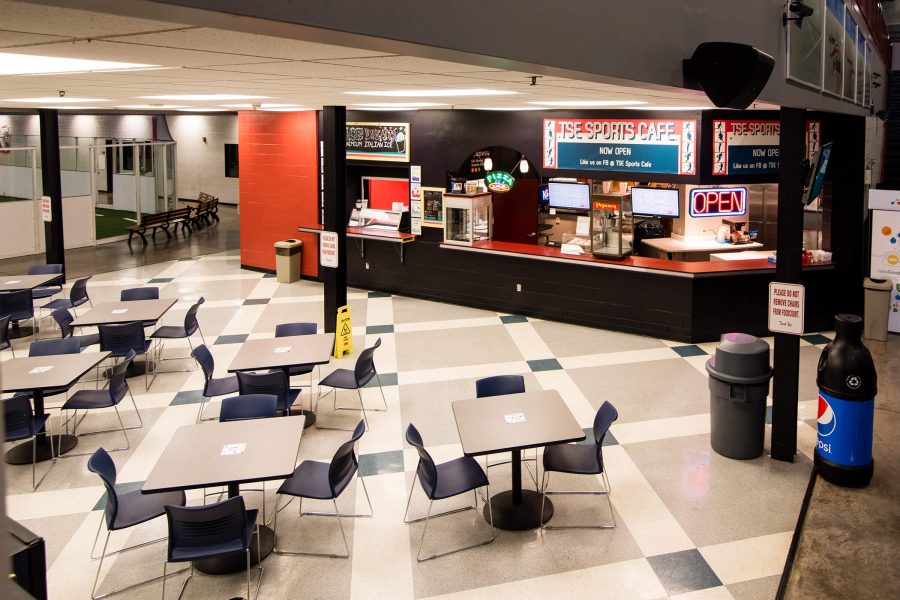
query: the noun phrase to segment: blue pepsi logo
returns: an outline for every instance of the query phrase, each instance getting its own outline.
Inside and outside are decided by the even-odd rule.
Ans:
[[[818,397],[818,411],[817,423],[818,435],[821,437],[826,437],[832,434],[836,428],[836,416],[834,410],[825,398],[820,394]]]

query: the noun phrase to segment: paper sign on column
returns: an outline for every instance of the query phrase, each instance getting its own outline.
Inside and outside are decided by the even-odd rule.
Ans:
[[[804,319],[805,289],[803,285],[778,282],[770,282],[769,287],[769,299],[768,326],[769,330],[775,333],[783,333],[801,335],[804,331]]]
[[[41,204],[42,222],[52,222],[52,211],[51,198],[48,196],[41,196]]]
[[[336,232],[326,231],[322,231],[320,235],[320,244],[319,253],[321,266],[326,267],[337,268],[339,263],[338,248],[338,236]]]

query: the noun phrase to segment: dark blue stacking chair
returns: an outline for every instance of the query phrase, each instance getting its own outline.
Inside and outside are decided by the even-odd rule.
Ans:
[[[295,323],[287,323],[275,325],[275,338],[282,337],[312,335],[317,334],[317,324],[310,322],[299,322]],[[318,365],[314,366],[310,365],[299,365],[289,368],[289,377],[310,374],[310,404],[312,409],[313,371],[318,369]]]
[[[179,326],[162,326],[158,328],[151,334],[150,338],[158,341],[157,356],[157,360],[181,360],[177,358],[173,359],[162,359],[162,353],[164,340],[179,339],[186,339],[193,352],[193,345],[190,338],[195,333],[199,332],[203,344],[205,344],[205,339],[200,328],[197,318],[197,313],[200,307],[206,300],[201,296],[198,301],[189,308],[184,319],[183,325]]]
[[[356,410],[348,408],[336,406],[337,389],[356,390],[358,394],[360,406],[367,429],[368,423],[365,408],[360,390],[374,378],[377,382],[384,404],[384,409],[371,409],[379,411],[387,411],[387,406],[383,390],[374,363],[374,354],[381,344],[381,338],[378,338],[373,346],[362,351],[359,356],[353,370],[338,368],[324,378],[318,385],[331,387],[334,394],[333,410]],[[318,410],[318,402],[324,395],[319,394],[316,404]],[[318,426],[322,429],[333,429],[325,427]]]
[[[365,431],[365,422],[360,420],[349,440],[343,443],[334,454],[330,463],[310,460],[303,461],[277,491],[273,530],[277,532],[278,496],[283,495],[300,498],[300,515],[332,516],[337,518],[342,535],[345,550],[344,554],[306,552],[280,550],[276,547],[273,551],[279,554],[325,556],[336,558],[348,558],[350,553],[341,519],[343,517],[371,517],[373,512],[365,482],[358,469],[358,463],[355,446]],[[337,499],[353,479],[355,475],[358,479],[364,490],[369,508],[369,514],[358,514],[340,513],[337,504]],[[302,502],[304,498],[333,501],[335,513],[325,512],[302,512]],[[289,501],[281,510],[287,507]]]
[[[201,398],[200,406],[196,421],[201,422],[204,405],[209,398],[237,393],[239,389],[238,379],[236,375],[230,375],[225,377],[217,378],[213,378],[215,367],[214,359],[206,345],[200,345],[192,350],[192,355],[200,366],[205,378],[204,387]]]
[[[107,557],[162,541],[167,538],[160,538],[107,553],[107,548],[112,532],[131,528],[164,515],[166,505],[184,506],[186,502],[185,493],[181,491],[144,494],[139,490],[123,493],[117,492],[116,487],[117,472],[115,464],[110,456],[103,448],[99,448],[91,456],[87,464],[88,470],[100,476],[106,491],[106,504],[103,519],[99,522],[91,552],[91,558],[99,561],[91,594],[92,600],[98,600],[141,585],[162,579],[162,575],[98,595],[96,594],[103,561]],[[105,521],[107,534],[100,557],[94,555],[101,528]]]
[[[254,528],[258,529],[257,519],[258,510],[246,510],[242,496],[237,496],[216,504],[192,507],[165,506],[168,522],[168,550],[167,561],[164,566],[162,597],[165,600],[166,569],[169,563],[178,563],[217,558],[242,553],[246,555],[247,600],[250,600],[250,544]],[[263,569],[260,561],[257,565],[259,573],[256,589],[258,597]],[[193,563],[190,569],[190,575],[185,581],[179,594],[179,599],[193,576]],[[257,556],[261,558],[259,535],[257,530]]]
[[[19,321],[31,319],[35,334],[37,332],[38,324],[35,316],[33,299],[30,290],[14,290],[16,291],[0,292],[0,317],[9,317],[10,322],[17,326]]]
[[[120,301],[129,301],[148,300],[159,299],[160,287],[150,286],[146,286],[144,287],[123,289],[120,293]]]
[[[5,433],[5,442],[10,442],[31,439],[33,448],[32,477],[33,490],[37,488],[56,463],[56,456],[52,458],[51,465],[40,479],[36,481],[36,437],[49,421],[50,415],[46,414],[35,418],[29,397],[25,395],[16,395],[2,401],[4,409]],[[52,435],[48,432],[52,455]]]
[[[290,410],[300,393],[300,389],[290,389],[287,375],[282,371],[275,371],[266,373],[238,372],[237,376],[240,394],[259,394],[274,395],[278,398],[277,411],[286,415],[290,414]]]
[[[230,397],[223,400],[221,404],[219,422],[276,417],[277,413],[277,397],[273,395],[257,394],[249,394]]]
[[[9,332],[10,316],[0,317],[0,351],[7,349],[11,351],[13,358],[15,358],[15,352],[9,337]]]
[[[77,419],[77,410],[89,411],[96,409],[113,408],[120,424],[120,429],[107,430],[84,433],[78,435],[91,435],[116,431],[122,432],[126,442],[125,447],[109,450],[114,451],[128,450],[130,446],[126,430],[139,428],[143,425],[140,413],[128,386],[126,378],[126,372],[134,358],[133,350],[125,356],[124,360],[113,368],[110,376],[108,388],[96,390],[80,390],[74,393],[63,405],[60,409],[76,411],[73,416],[74,422],[73,433],[77,433],[77,428],[80,423]],[[139,425],[126,428],[117,407],[127,394],[130,397],[139,421]],[[83,456],[91,453],[68,453],[65,457]]]
[[[476,397],[481,398],[520,393],[526,392],[523,375],[501,375],[483,378],[476,381]],[[535,485],[535,489],[539,489],[538,484],[538,478],[528,465],[529,462],[534,462],[537,470],[537,449],[535,449],[534,458],[523,459],[523,463],[528,471]],[[510,463],[512,461],[489,462],[489,457],[485,454],[485,470],[497,466]]]
[[[615,528],[615,519],[610,498],[611,487],[604,467],[602,451],[602,442],[611,425],[618,417],[618,411],[606,400],[596,414],[593,425],[594,444],[577,444],[555,445],[546,448],[543,455],[544,476],[542,482],[542,500],[541,515],[543,515],[543,504],[547,494],[578,494],[605,495],[608,501],[612,524],[594,525],[550,526],[541,524],[542,529],[584,529]],[[606,489],[599,491],[563,491],[547,492],[550,472],[555,472],[596,476],[601,475]]]
[[[74,335],[74,328],[72,325],[74,318],[67,308],[57,308],[50,314],[61,330],[61,338],[66,339],[78,339],[81,348],[101,343],[99,333],[80,335]]]
[[[50,297],[62,291],[62,282],[63,264],[45,264],[41,265],[34,265],[28,268],[27,275],[58,274],[61,276],[49,282],[47,286],[34,288],[31,292],[32,299],[35,300]]]
[[[145,388],[149,390],[150,384],[149,375],[152,364],[155,381],[155,363],[152,358],[151,346],[153,342],[145,337],[144,326],[140,321],[119,324],[99,325],[100,350],[110,352],[112,357],[117,360],[132,352],[136,355],[144,355],[147,362],[145,372]]]
[[[495,538],[491,502],[488,503],[491,531],[491,538],[471,545],[437,554],[421,557],[429,519],[445,516],[468,510],[477,510],[478,502],[478,494],[474,493],[475,504],[470,506],[432,515],[431,511],[434,500],[442,500],[484,487],[486,499],[490,497],[488,476],[474,458],[465,456],[437,465],[425,448],[421,435],[414,425],[410,423],[406,432],[406,441],[415,448],[419,456],[419,460],[416,471],[416,477],[430,502],[425,517],[409,520],[408,516],[415,480],[412,483],[404,517],[405,524],[425,521],[416,560],[421,562],[465,550],[492,543]]]
[[[93,276],[91,275],[75,280],[70,291],[69,299],[60,298],[52,301],[42,306],[41,309],[55,310],[61,308],[72,309],[74,313],[75,308],[86,303],[90,304],[90,299],[87,290],[87,282]]]

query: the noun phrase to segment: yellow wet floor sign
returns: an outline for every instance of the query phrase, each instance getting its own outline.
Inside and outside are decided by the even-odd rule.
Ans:
[[[352,324],[350,307],[347,304],[338,309],[334,349],[334,358],[340,358],[345,354],[352,354],[353,350],[352,331]]]

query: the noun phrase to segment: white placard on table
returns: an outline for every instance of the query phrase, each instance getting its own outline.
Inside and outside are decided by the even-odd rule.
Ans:
[[[39,374],[48,372],[54,367],[52,366],[39,366],[32,368],[29,372],[29,374]]]
[[[273,352],[277,354],[290,352],[289,351],[291,350],[291,346],[280,346],[282,347],[278,347],[274,348]]]
[[[222,448],[220,455],[222,456],[239,455],[244,453],[247,445],[246,443],[233,443],[231,444],[225,444]]]
[[[326,267],[337,268],[339,263],[338,248],[338,233],[329,231],[322,231],[319,237],[319,246],[320,265]]]
[[[526,421],[525,415],[520,412],[518,413],[513,413],[504,415],[504,418],[507,424],[522,423]]]
[[[119,309],[115,309],[111,311],[111,314],[122,314],[127,313],[128,309],[126,308],[123,308]]]
[[[768,329],[774,333],[783,333],[801,335],[804,331],[804,319],[805,289],[803,285],[777,282],[770,282],[769,287],[768,320]]]

